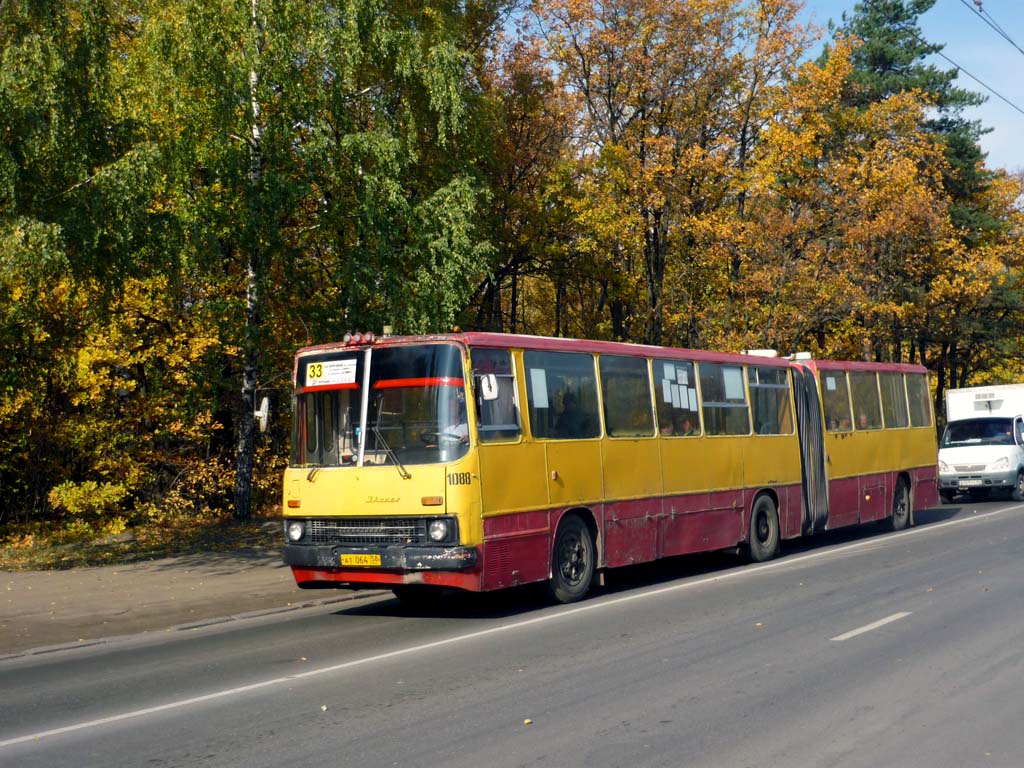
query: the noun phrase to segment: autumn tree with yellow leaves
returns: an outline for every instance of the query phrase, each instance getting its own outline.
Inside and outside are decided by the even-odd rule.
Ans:
[[[253,506],[272,510],[288,445],[290,364],[296,346],[337,339],[347,330],[445,331],[453,326],[736,350],[762,346],[832,357],[919,361],[932,369],[937,388],[1021,377],[1021,179],[985,167],[974,127],[957,110],[977,99],[955,89],[955,74],[922,67],[927,52],[913,24],[929,0],[865,0],[831,32],[823,55],[809,62],[815,31],[799,24],[799,0],[536,0],[527,7],[504,2],[276,2],[81,0],[63,3],[16,0],[0,5],[0,483],[3,526],[44,520],[92,534],[170,516],[245,515],[239,482],[251,465]],[[249,429],[254,395],[273,401],[272,429],[258,437]]]
[[[539,29],[563,87],[576,98],[580,108],[574,147],[578,192],[565,202],[579,226],[578,238],[565,246],[586,254],[594,265],[595,287],[608,311],[610,337],[660,343],[664,340],[664,281],[673,250],[687,248],[686,218],[717,207],[719,190],[716,181],[728,159],[729,117],[723,107],[740,72],[739,55],[733,50],[740,22],[738,5],[731,0],[657,2],[630,0],[602,3],[574,0],[557,0],[534,5]]]

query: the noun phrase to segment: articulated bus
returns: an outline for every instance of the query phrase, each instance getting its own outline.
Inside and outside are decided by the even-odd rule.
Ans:
[[[486,333],[457,333],[418,337],[360,337],[299,350],[294,365],[295,415],[291,461],[284,478],[285,558],[299,587],[389,588],[402,600],[418,600],[442,588],[483,591],[539,582],[560,602],[580,600],[604,570],[689,553],[740,548],[757,562],[775,557],[783,541],[874,520],[893,530],[912,524],[915,510],[937,505],[937,448],[926,370],[914,365],[781,358],[767,354],[730,354],[618,343]]]

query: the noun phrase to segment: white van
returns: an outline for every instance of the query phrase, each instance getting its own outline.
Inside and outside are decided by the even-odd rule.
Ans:
[[[940,497],[944,503],[950,503],[956,493],[965,493],[974,498],[1007,497],[1024,502],[1024,403],[1024,384],[949,389],[946,394],[947,424],[939,444]]]

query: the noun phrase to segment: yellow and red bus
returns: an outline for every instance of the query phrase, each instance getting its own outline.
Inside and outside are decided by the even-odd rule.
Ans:
[[[757,562],[775,557],[781,541],[875,520],[895,530],[913,523],[913,511],[937,505],[937,449],[926,369],[913,365],[782,358],[765,354],[733,354],[608,342],[487,333],[458,333],[432,336],[374,338],[368,335],[299,350],[294,365],[294,428],[291,460],[284,477],[285,559],[300,587],[389,588],[406,600],[443,588],[483,591],[543,581],[554,599],[567,603],[582,598],[603,570],[683,554],[741,547]]]

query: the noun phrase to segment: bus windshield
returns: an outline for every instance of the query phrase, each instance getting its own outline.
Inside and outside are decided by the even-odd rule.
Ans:
[[[999,418],[993,417],[952,422],[947,425],[943,434],[941,446],[945,448],[964,445],[1014,445],[1012,430],[1013,420],[1009,418]]]
[[[451,461],[465,454],[469,441],[461,349],[452,344],[417,345],[376,348],[370,354],[369,388],[364,392],[366,355],[365,350],[331,351],[302,357],[297,371],[295,417],[291,459],[293,467],[351,467],[357,463],[361,434],[365,432],[364,464],[418,465]],[[366,394],[366,424],[362,423],[363,396]]]

